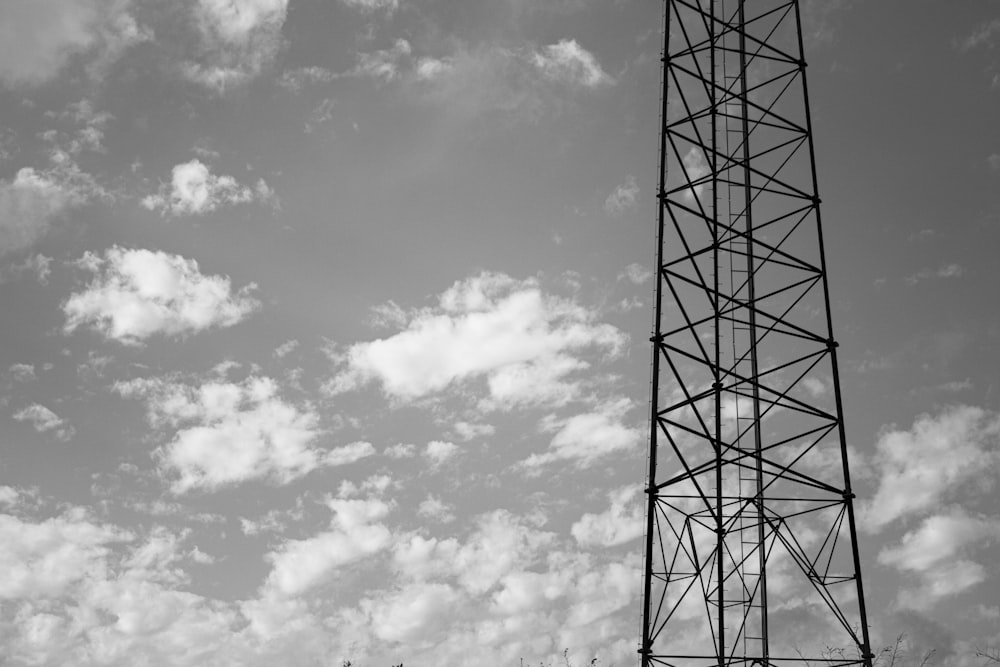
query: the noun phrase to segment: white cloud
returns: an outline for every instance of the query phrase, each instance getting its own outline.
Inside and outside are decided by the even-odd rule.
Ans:
[[[36,403],[26,407],[14,414],[13,418],[18,421],[26,421],[31,423],[35,430],[41,433],[53,431],[59,439],[65,441],[70,439],[75,433],[74,429],[55,413],[45,406]]]
[[[430,441],[425,450],[424,455],[431,461],[434,466],[440,465],[457,454],[459,450],[457,446],[450,442],[438,441]]]
[[[151,37],[149,31],[138,26],[130,13],[131,3],[127,0],[6,0],[0,4],[0,80],[9,85],[40,85],[51,81],[71,62],[87,62],[90,75],[100,74],[130,46]]]
[[[34,380],[37,378],[34,365],[20,363],[16,363],[9,367],[8,371],[14,379],[21,382],[25,382]]]
[[[351,71],[352,76],[367,77],[384,81],[390,81],[399,75],[401,60],[410,56],[412,50],[410,45],[405,39],[398,39],[391,49],[381,50],[370,53],[359,53],[357,66]]]
[[[336,104],[335,99],[327,98],[322,101],[310,114],[309,118],[305,122],[305,129],[306,133],[311,133],[315,131],[323,125],[333,119],[333,110]]]
[[[536,121],[545,114],[567,108],[569,98],[577,92],[603,89],[614,83],[590,53],[583,49],[573,40],[566,40],[538,49],[531,46],[511,48],[497,44],[483,43],[473,47],[460,42],[450,53],[429,55],[414,53],[412,45],[399,39],[392,48],[359,56],[358,65],[347,75],[372,77],[381,82],[395,81],[406,95],[413,99],[438,106],[455,117],[473,117],[486,113],[499,113],[523,120]]]
[[[803,378],[801,384],[812,397],[819,397],[825,395],[828,391],[827,384],[822,379],[812,376]]]
[[[52,170],[37,171],[29,166],[19,170],[12,181],[0,180],[0,256],[20,251],[30,247],[48,233],[53,220],[63,216],[71,209],[86,202],[93,193],[87,188],[69,181],[58,171]]]
[[[299,347],[299,341],[294,339],[290,339],[275,349],[273,353],[276,358],[282,359]]]
[[[82,508],[72,508],[55,518],[31,521],[0,514],[0,565],[6,574],[0,581],[0,593],[8,618],[4,640],[4,654],[27,664],[133,664],[137,659],[146,664],[181,665],[200,664],[206,654],[221,654],[234,637],[232,630],[236,617],[224,605],[174,588],[188,583],[182,567],[198,552],[182,548],[188,531],[173,534],[162,528],[153,528],[143,540],[126,549],[136,536],[111,526],[97,524]]]
[[[985,580],[987,576],[986,569],[980,564],[968,558],[968,551],[974,546],[1000,539],[1000,518],[971,517],[961,510],[954,510],[949,514],[934,515],[925,519],[919,528],[905,534],[898,545],[883,548],[878,557],[879,562],[916,575],[919,583],[915,589],[905,589],[899,593],[900,605],[921,609],[933,606],[940,598],[957,594]]]
[[[566,419],[548,419],[542,424],[545,431],[557,431],[550,443],[549,451],[543,454],[534,454],[522,463],[529,468],[541,466],[558,460],[572,460],[580,467],[588,467],[607,455],[635,448],[641,439],[640,429],[624,424],[622,418],[631,408],[631,403],[626,398],[600,405],[595,411],[576,415]]]
[[[683,171],[686,176],[687,182],[695,183],[709,174],[710,170],[708,161],[706,159],[704,151],[696,146],[692,146],[684,156],[683,161]],[[706,186],[705,182],[701,182],[688,189],[684,193],[684,198],[689,203],[693,203],[696,199],[700,198]]]
[[[371,443],[359,442],[326,451],[314,447],[313,443],[322,433],[318,425],[320,416],[310,407],[301,408],[281,399],[275,382],[269,378],[249,378],[242,383],[209,382],[196,387],[158,379],[141,379],[116,383],[115,390],[124,396],[146,398],[149,420],[152,426],[176,428],[172,440],[158,451],[162,466],[171,478],[174,493],[183,493],[194,489],[211,490],[256,479],[267,479],[285,484],[323,466],[345,465],[374,454]]]
[[[610,503],[608,510],[598,514],[584,514],[571,528],[572,535],[580,545],[608,547],[620,545],[638,538],[643,534],[643,507],[635,498],[639,490],[638,486],[627,486],[610,492],[608,496]]]
[[[12,280],[20,280],[24,274],[33,274],[39,284],[46,285],[51,274],[52,257],[38,253],[24,257],[21,261],[9,263],[0,267],[0,284]]]
[[[979,48],[992,48],[995,44],[995,40],[1000,34],[1000,19],[993,19],[993,20],[981,23],[966,38],[960,45],[961,50],[967,51]]]
[[[538,531],[525,523],[523,519],[503,510],[489,513],[478,518],[476,530],[465,543],[455,550],[454,559],[444,566],[450,567],[462,586],[470,593],[481,594],[491,590],[507,573],[528,565],[534,560],[539,549],[553,542],[555,537],[552,533]]]
[[[457,435],[463,440],[468,441],[493,435],[496,429],[493,425],[482,423],[473,423],[460,421],[453,424],[452,427]]]
[[[383,450],[383,454],[388,457],[395,459],[410,458],[414,456],[416,452],[415,446],[411,444],[400,443],[395,445],[387,447]]]
[[[604,642],[625,632],[628,621],[618,612],[636,600],[641,578],[636,557],[629,556],[625,563],[598,561],[595,555],[563,551],[557,536],[540,530],[502,510],[478,517],[475,530],[464,539],[441,539],[414,534],[395,542],[392,562],[403,581],[387,593],[373,595],[363,602],[368,623],[379,624],[391,601],[406,597],[404,591],[420,598],[420,592],[444,585],[457,600],[451,606],[412,605],[399,621],[435,647],[413,657],[423,664],[461,664],[468,650],[477,650],[477,664],[517,664],[518,657],[527,654],[540,658],[562,652],[562,647],[573,646],[575,651],[601,650],[602,659],[625,657],[632,647],[617,652]],[[452,629],[446,642],[437,634],[442,625]],[[396,640],[395,635],[383,633],[385,641]]]
[[[222,206],[255,202],[266,203],[273,201],[274,196],[273,191],[262,178],[253,188],[239,183],[232,176],[226,175],[217,176],[211,173],[210,168],[196,158],[186,163],[176,165],[172,171],[172,180],[170,186],[162,185],[158,193],[144,198],[141,203],[145,208],[175,215],[199,215],[211,212]]]
[[[377,10],[383,10],[390,14],[398,8],[399,4],[399,0],[339,0],[345,5],[353,9],[366,13],[371,13]]]
[[[428,81],[436,79],[452,72],[453,66],[451,61],[428,57],[423,57],[418,60],[416,70],[416,76],[418,80]]]
[[[329,466],[336,466],[347,465],[376,454],[376,450],[372,444],[366,441],[358,441],[353,443],[332,449],[323,456],[321,460],[322,465]]]
[[[627,278],[631,282],[636,285],[640,285],[646,282],[653,276],[653,271],[638,263],[634,263],[627,266],[624,272],[617,276],[619,280]]]
[[[547,46],[540,52],[535,52],[532,57],[532,62],[546,78],[557,81],[589,88],[613,84],[614,80],[603,70],[594,55],[581,47],[575,40],[564,39],[556,43]]]
[[[380,639],[391,642],[407,642],[432,640],[445,630],[451,613],[461,598],[460,593],[447,584],[439,583],[414,583],[374,601],[366,600],[364,606],[372,620],[374,632]]]
[[[71,586],[85,578],[100,577],[104,570],[104,560],[111,544],[131,539],[130,535],[111,527],[92,523],[83,512],[73,510],[64,515],[39,522],[26,521],[10,515],[0,514],[0,567],[5,574],[0,579],[0,599],[8,600],[20,598],[36,599],[45,598],[57,598],[65,594]]]
[[[320,83],[329,83],[338,77],[335,73],[323,67],[315,66],[309,66],[285,71],[279,79],[278,84],[294,92],[299,92],[308,85],[314,85]]]
[[[875,462],[879,473],[879,487],[873,499],[863,507],[861,524],[869,531],[877,531],[896,520],[910,515],[922,513],[964,489],[974,479],[995,474],[1000,450],[1000,416],[975,407],[959,406],[949,408],[936,415],[921,415],[909,431],[892,430],[884,432],[877,441]]]
[[[443,523],[449,523],[455,520],[454,508],[433,495],[428,495],[426,499],[421,502],[418,507],[417,512],[419,516]]]
[[[199,0],[194,8],[194,15],[201,32],[202,52],[197,62],[189,60],[182,71],[191,80],[222,93],[228,88],[244,83],[259,75],[273,60],[281,45],[281,31],[287,16],[288,0]]]
[[[518,281],[503,274],[485,273],[455,284],[440,296],[438,306],[412,312],[405,330],[391,337],[352,345],[343,356],[341,369],[326,388],[335,393],[353,389],[377,380],[386,394],[402,400],[416,399],[477,378],[487,379],[490,408],[560,399],[576,390],[566,377],[576,370],[587,368],[589,363],[575,356],[590,350],[613,355],[619,353],[626,337],[613,326],[597,323],[595,313],[569,300],[543,293],[535,280]]]
[[[46,116],[71,123],[73,127],[71,134],[52,130],[43,133],[42,138],[49,143],[55,152],[62,151],[71,156],[78,156],[85,151],[100,153],[106,153],[107,149],[104,145],[105,129],[114,118],[109,112],[96,110],[92,101],[86,98],[68,105],[62,112],[46,112]]]
[[[235,325],[257,309],[261,305],[250,293],[257,287],[252,282],[233,294],[229,277],[202,274],[195,260],[162,252],[142,249],[130,250],[115,246],[106,251],[103,258],[88,252],[78,263],[97,275],[84,291],[72,294],[63,307],[67,320],[64,330],[68,333],[83,325],[88,325],[106,337],[127,344],[137,344],[155,334],[174,336],[196,333],[215,327],[227,327]]]
[[[617,216],[622,214],[629,209],[635,206],[639,192],[639,188],[634,177],[629,174],[623,184],[619,185],[606,199],[604,205],[604,210],[610,215]]]
[[[964,270],[962,266],[956,263],[951,263],[940,266],[937,270],[926,268],[921,270],[904,278],[904,282],[909,286],[913,286],[923,281],[936,278],[941,279],[959,278],[964,274]]]
[[[349,498],[358,494],[362,491],[377,497],[381,497],[394,483],[390,475],[380,474],[370,476],[358,485],[350,480],[343,480],[337,494],[337,498]]]
[[[328,504],[335,513],[330,530],[304,540],[289,540],[266,556],[272,564],[272,569],[265,584],[266,591],[289,597],[298,596],[324,583],[341,567],[373,555],[390,545],[391,532],[379,521],[389,513],[391,507],[381,500],[331,499]]]

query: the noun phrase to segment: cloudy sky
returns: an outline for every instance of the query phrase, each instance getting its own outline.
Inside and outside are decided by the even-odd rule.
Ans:
[[[638,630],[654,227],[661,3],[644,0],[6,0],[0,8],[0,648],[11,665],[389,665],[512,665],[560,657],[632,664]],[[873,638],[879,646],[906,632],[912,656],[933,649],[939,665],[976,665],[975,649],[1000,646],[1000,396],[995,285],[1000,284],[1000,13],[990,0],[815,0],[805,3],[806,40],[831,286]]]

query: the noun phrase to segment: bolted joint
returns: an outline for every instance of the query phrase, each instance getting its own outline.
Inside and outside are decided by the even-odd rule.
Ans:
[[[839,347],[839,343],[833,339],[831,338],[826,341],[827,348],[830,350],[834,350],[838,348]]]

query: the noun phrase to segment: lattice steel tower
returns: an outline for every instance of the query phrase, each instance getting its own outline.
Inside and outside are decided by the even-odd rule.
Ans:
[[[823,245],[798,0],[665,0],[659,191],[658,279],[654,325],[642,642],[641,665],[872,665],[863,593]]]

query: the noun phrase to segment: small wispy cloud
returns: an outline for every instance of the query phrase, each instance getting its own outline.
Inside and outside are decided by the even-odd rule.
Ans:
[[[977,25],[959,44],[960,51],[969,51],[981,48],[991,49],[997,46],[997,40],[1000,39],[1000,19],[994,19]]]
[[[52,432],[59,440],[66,441],[73,437],[76,431],[54,412],[41,404],[35,403],[15,413],[12,417],[17,421],[30,423],[35,430],[40,433]]]
[[[956,263],[948,263],[936,269],[932,269],[926,268],[905,277],[904,281],[907,286],[914,286],[923,281],[934,279],[952,279],[961,277],[964,273],[964,268],[960,265]]]
[[[606,199],[604,205],[604,210],[608,215],[619,216],[636,205],[639,192],[639,188],[634,177],[628,174],[624,183],[617,186],[613,192]]]
[[[262,178],[252,187],[238,183],[233,176],[212,174],[209,167],[196,158],[186,163],[176,165],[173,169],[171,184],[162,184],[157,194],[149,195],[141,200],[141,205],[151,211],[159,210],[163,215],[201,215],[215,210],[223,206],[254,202],[261,203],[273,202],[275,197],[274,192]]]

